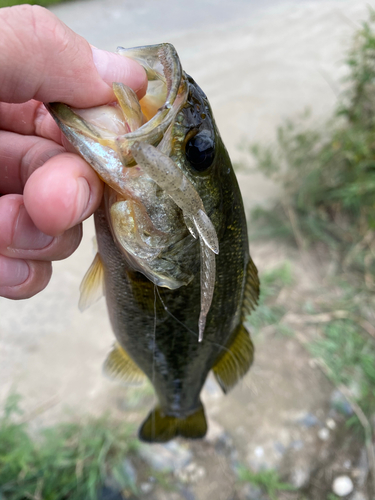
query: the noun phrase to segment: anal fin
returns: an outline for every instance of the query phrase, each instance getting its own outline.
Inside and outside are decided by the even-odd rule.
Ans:
[[[116,343],[104,363],[103,368],[104,374],[113,380],[120,381],[125,384],[135,386],[140,385],[146,380],[146,376],[120,345]]]
[[[203,406],[201,405],[196,412],[184,418],[180,418],[164,414],[160,408],[158,407],[151,411],[139,430],[139,437],[142,441],[159,443],[166,442],[179,436],[190,439],[199,439],[204,437],[207,431],[207,424]]]
[[[224,353],[219,357],[212,369],[216,379],[218,382],[224,393],[226,393],[246,374],[252,364],[254,348],[248,332],[242,323],[237,329],[233,337],[232,341],[228,346]]]
[[[99,253],[96,253],[95,257],[91,265],[85,275],[80,286],[80,293],[79,308],[82,312],[98,300],[104,295],[104,270],[102,262]]]

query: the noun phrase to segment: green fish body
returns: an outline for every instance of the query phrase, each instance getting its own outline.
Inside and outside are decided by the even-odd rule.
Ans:
[[[249,254],[246,222],[240,190],[227,152],[215,124],[207,98],[194,80],[182,71],[175,49],[169,44],[119,51],[124,55],[136,59],[145,67],[149,80],[149,92],[139,106],[133,94],[122,87],[114,88],[118,103],[109,112],[124,115],[124,134],[104,133],[102,125],[80,110],[75,111],[62,104],[54,103],[47,106],[67,137],[107,184],[102,205],[95,214],[98,253],[82,285],[81,306],[85,307],[104,291],[111,322],[117,341],[104,366],[106,374],[128,383],[139,383],[145,375],[152,382],[159,404],[153,409],[139,430],[140,439],[150,442],[165,442],[177,436],[200,438],[206,434],[207,426],[200,394],[208,373],[212,370],[223,391],[227,393],[248,370],[253,360],[253,344],[242,322],[256,305],[259,289],[257,270]]]

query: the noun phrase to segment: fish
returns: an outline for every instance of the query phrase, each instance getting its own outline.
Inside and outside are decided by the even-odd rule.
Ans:
[[[74,109],[63,103],[46,103],[47,108],[66,137],[104,182],[105,188],[101,205],[94,215],[98,251],[81,285],[80,309],[85,309],[104,294],[116,341],[104,364],[104,374],[124,384],[138,385],[148,378],[155,390],[157,402],[140,427],[139,438],[146,442],[166,442],[179,436],[190,439],[203,438],[207,431],[207,421],[200,395],[208,374],[212,372],[223,392],[227,393],[248,371],[253,361],[254,347],[245,323],[247,317],[257,305],[260,287],[257,269],[250,256],[246,219],[240,190],[229,156],[218,131],[207,96],[193,79],[183,70],[176,49],[169,43],[127,49],[119,47],[117,53],[138,61],[146,71],[148,82],[147,94],[140,101],[132,90],[119,82],[112,83],[116,101],[105,106],[87,109]]]

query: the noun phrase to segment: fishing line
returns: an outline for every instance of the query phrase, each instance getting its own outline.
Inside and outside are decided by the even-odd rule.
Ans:
[[[165,311],[176,321],[182,326],[191,334],[195,337],[197,338],[199,337],[198,333],[196,333],[192,330],[175,316],[171,313],[161,297],[158,288],[156,288],[159,298],[163,306]],[[240,367],[238,362],[236,358],[232,352],[226,347],[222,345],[205,338],[205,341],[225,351],[231,355],[235,364],[237,371],[238,376],[240,376]]]

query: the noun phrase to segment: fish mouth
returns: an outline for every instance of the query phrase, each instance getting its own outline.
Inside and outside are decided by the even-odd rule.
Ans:
[[[147,94],[138,102],[135,92],[121,83],[112,83],[116,102],[88,110],[78,110],[61,103],[46,104],[47,108],[67,138],[110,189],[105,190],[106,210],[113,237],[132,267],[146,275],[154,284],[172,289],[188,284],[194,277],[194,272],[183,264],[183,260],[169,251],[175,245],[179,246],[187,236],[196,248],[200,248],[201,262],[201,292],[206,305],[199,321],[200,341],[212,299],[215,276],[215,255],[220,251],[216,231],[193,184],[179,166],[170,157],[174,145],[173,126],[179,112],[187,101],[189,89],[188,79],[182,68],[176,51],[170,43],[128,49],[118,48],[117,52],[121,55],[138,61],[146,71],[148,82]],[[182,253],[187,249],[181,248]]]
[[[133,267],[142,272],[157,285],[174,289],[189,283],[193,277],[190,273],[177,268],[175,274],[168,271],[166,276],[162,276],[160,266],[154,271],[156,259],[172,245],[178,243],[189,234],[180,209],[168,196],[161,195],[157,183],[134,159],[132,147],[136,144],[146,144],[156,148],[166,156],[170,155],[173,140],[171,129],[176,116],[187,99],[188,85],[175,48],[169,43],[127,49],[118,47],[117,54],[137,60],[146,71],[148,86],[145,96],[139,101],[133,91],[120,83],[112,84],[116,101],[106,106],[88,109],[74,109],[62,103],[48,103],[46,107],[70,142],[93,168],[108,187],[105,193],[107,213],[113,235],[120,248]]]

